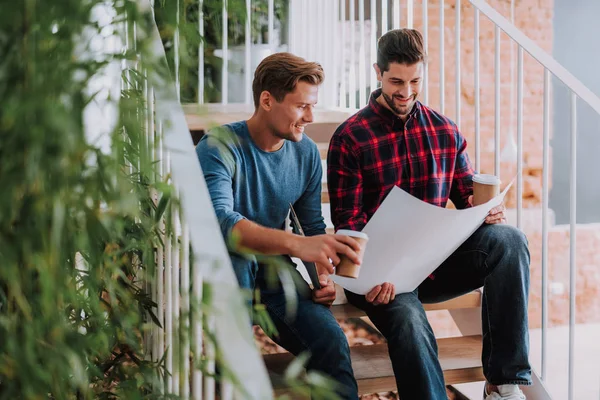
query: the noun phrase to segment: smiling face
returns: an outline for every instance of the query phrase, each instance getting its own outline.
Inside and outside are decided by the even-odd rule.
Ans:
[[[313,109],[317,102],[318,98],[318,85],[314,85],[303,81],[299,81],[293,91],[286,94],[282,101],[279,102],[267,92],[262,92],[261,101],[266,101],[268,110],[267,114],[268,124],[274,136],[278,138],[298,142],[302,139],[306,125],[313,122]]]
[[[382,72],[378,65],[374,63],[374,67],[377,74],[377,79],[382,83],[382,94],[378,101],[388,108],[404,121],[413,108],[416,102],[422,87],[423,67],[423,62],[419,62],[412,64],[390,62],[388,70]]]

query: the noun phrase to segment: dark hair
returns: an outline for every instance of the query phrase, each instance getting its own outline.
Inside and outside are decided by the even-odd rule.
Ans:
[[[423,38],[420,32],[414,29],[403,28],[392,30],[381,36],[378,41],[377,62],[381,72],[387,71],[391,62],[410,65],[420,62],[426,62],[426,53],[423,44]]]
[[[302,58],[289,53],[282,52],[271,55],[262,60],[255,72],[252,88],[255,107],[258,107],[261,93],[267,90],[279,102],[283,101],[285,95],[293,91],[299,81],[303,81],[313,85],[318,85],[322,83],[324,79],[324,74],[322,66],[318,63],[314,62],[308,62]]]

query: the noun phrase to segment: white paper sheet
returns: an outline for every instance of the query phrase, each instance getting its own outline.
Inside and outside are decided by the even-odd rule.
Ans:
[[[369,239],[361,267],[359,278],[355,279],[332,275],[331,278],[339,285],[352,292],[359,294],[366,294],[374,287],[385,282],[394,283],[396,294],[413,291],[426,278],[468,238],[476,231],[492,208],[501,204],[507,191],[511,187],[512,181],[502,193],[485,204],[462,210],[446,209],[421,201],[397,187],[393,188],[362,231],[369,235]]]

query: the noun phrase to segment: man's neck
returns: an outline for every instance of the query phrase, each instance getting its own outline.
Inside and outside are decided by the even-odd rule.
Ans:
[[[265,152],[273,152],[279,150],[284,145],[284,140],[275,136],[271,128],[255,113],[247,122],[249,133],[255,145]]]

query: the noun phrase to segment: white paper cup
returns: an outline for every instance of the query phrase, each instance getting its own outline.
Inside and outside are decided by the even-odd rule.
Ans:
[[[483,204],[487,202],[498,195],[500,187],[500,179],[494,175],[484,174],[477,174],[473,176],[473,205],[475,206]]]

